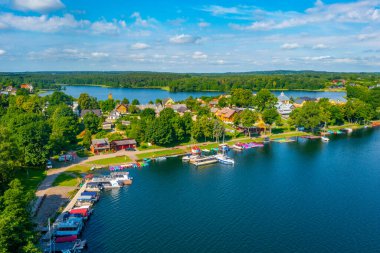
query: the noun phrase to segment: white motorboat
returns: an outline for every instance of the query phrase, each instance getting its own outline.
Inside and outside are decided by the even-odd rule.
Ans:
[[[220,163],[230,165],[234,165],[234,160],[225,155],[221,154],[217,154],[216,156],[215,154],[215,157]]]
[[[329,142],[330,139],[328,137],[322,136],[321,139],[323,142]]]

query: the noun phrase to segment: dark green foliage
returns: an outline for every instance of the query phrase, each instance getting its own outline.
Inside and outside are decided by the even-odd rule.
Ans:
[[[19,180],[16,179],[9,184],[9,188],[1,198],[0,228],[0,252],[38,252],[37,248],[33,244],[34,239],[33,230],[33,225],[30,220],[30,216],[27,208],[32,195],[26,194],[24,189]]]
[[[83,123],[86,129],[93,134],[96,134],[99,130],[101,122],[101,118],[100,118],[92,112],[88,112],[90,113],[86,113],[83,118]]]
[[[50,105],[58,105],[63,103],[68,105],[72,104],[73,100],[73,98],[72,97],[68,95],[63,92],[59,91],[55,91],[50,95],[46,97]]]
[[[253,103],[255,106],[260,112],[266,109],[270,109],[274,107],[277,101],[277,99],[273,93],[272,93],[267,89],[263,89],[259,91],[253,99]]]
[[[156,114],[154,109],[150,108],[147,108],[145,109],[140,112],[140,117],[143,118],[149,118],[153,119],[154,118]]]
[[[239,88],[237,89],[232,90],[231,95],[231,104],[235,105],[238,107],[247,107],[252,105],[253,103],[253,94],[250,90]]]
[[[100,101],[99,100],[99,105],[101,110],[104,112],[110,112],[115,109],[116,104],[115,100],[111,99],[106,99],[108,100]]]
[[[78,99],[78,103],[81,110],[90,109],[98,109],[100,108],[96,98],[90,96],[86,93],[81,93]]]
[[[262,113],[262,118],[265,123],[271,126],[273,123],[277,121],[280,117],[280,116],[276,108],[272,108],[268,109],[264,109],[264,111]]]
[[[139,105],[140,103],[138,99],[133,99],[131,104],[134,105]]]

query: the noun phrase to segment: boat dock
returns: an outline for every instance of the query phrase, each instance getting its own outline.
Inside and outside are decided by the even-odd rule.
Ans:
[[[75,205],[78,199],[81,195],[86,189],[87,183],[84,183],[82,186],[73,198],[68,204],[65,208],[57,218],[56,220],[59,221],[63,220],[63,214],[66,212],[68,212],[75,207]]]

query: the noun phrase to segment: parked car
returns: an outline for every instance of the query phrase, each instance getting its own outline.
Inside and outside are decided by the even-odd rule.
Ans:
[[[73,160],[73,156],[68,154],[64,155],[59,156],[58,160],[61,162],[67,161],[71,161]]]
[[[135,151],[135,148],[127,148],[124,150],[129,151]]]
[[[52,169],[53,165],[52,167],[52,163],[49,159],[46,164],[46,168],[48,169]]]

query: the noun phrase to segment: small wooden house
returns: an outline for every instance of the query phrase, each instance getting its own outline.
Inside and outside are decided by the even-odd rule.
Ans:
[[[124,104],[120,104],[116,106],[115,110],[121,114],[127,114],[128,112],[128,105]]]
[[[93,154],[98,154],[104,152],[110,151],[110,144],[108,138],[103,138],[105,139],[96,139],[92,140],[90,149]]]
[[[116,151],[128,149],[132,149],[136,148],[137,142],[133,139],[126,139],[122,140],[117,140],[111,141],[111,143],[110,145],[112,150]]]

